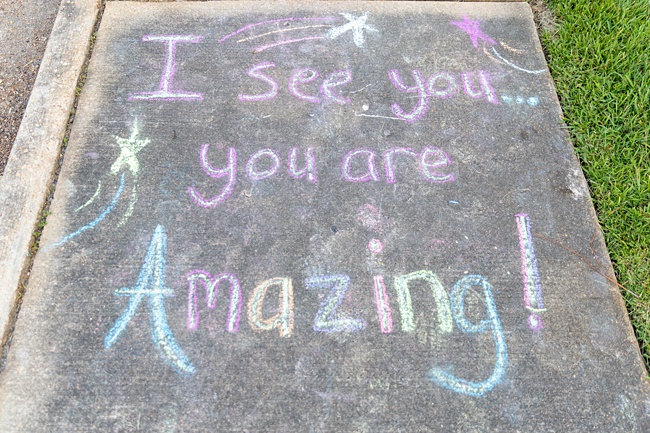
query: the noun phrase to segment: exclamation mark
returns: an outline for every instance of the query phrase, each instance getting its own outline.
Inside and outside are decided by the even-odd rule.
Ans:
[[[534,249],[529,216],[526,214],[516,214],[516,220],[518,229],[522,268],[522,272],[524,287],[524,300],[525,306],[530,312],[528,319],[528,324],[531,330],[536,331],[543,329],[543,323],[541,318],[538,313],[545,311],[542,296],[542,288]]]

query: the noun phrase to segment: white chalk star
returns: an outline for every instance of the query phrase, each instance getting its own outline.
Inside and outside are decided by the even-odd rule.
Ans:
[[[349,21],[349,22],[341,26],[330,29],[327,34],[327,38],[334,39],[349,31],[353,31],[353,41],[358,47],[362,47],[364,43],[364,37],[363,30],[374,31],[379,31],[373,27],[366,24],[368,14],[367,12],[358,17],[347,13],[341,13],[342,16]]]

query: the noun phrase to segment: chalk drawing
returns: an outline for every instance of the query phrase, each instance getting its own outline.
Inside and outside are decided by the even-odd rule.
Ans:
[[[474,382],[459,378],[445,371],[435,368],[429,370],[429,376],[432,381],[455,392],[472,396],[483,396],[499,383],[506,370],[508,359],[507,347],[496,307],[492,295],[492,287],[481,275],[467,275],[457,282],[452,290],[451,297],[452,310],[456,324],[462,332],[470,334],[488,331],[492,331],[496,349],[496,360],[494,370],[489,378],[481,382]],[[464,299],[467,289],[473,286],[478,286],[482,288],[486,307],[487,319],[483,320],[476,324],[469,322],[465,316]]]
[[[427,81],[427,89],[429,96],[440,98],[448,98],[453,96],[457,93],[458,85],[455,79],[451,74],[444,72],[440,72],[435,74],[431,75]],[[442,89],[436,87],[436,81],[442,81],[446,82],[446,87]]]
[[[470,20],[465,16],[463,16],[463,21],[451,21],[450,24],[454,25],[467,33],[470,38],[472,43],[474,47],[478,49],[478,41],[481,40],[490,45],[494,45],[497,43],[480,29],[481,21]]]
[[[415,280],[421,280],[429,284],[436,306],[437,312],[438,326],[441,333],[448,333],[452,332],[453,326],[452,313],[449,298],[443,286],[438,278],[433,272],[426,270],[422,270],[403,275],[399,275],[394,278],[394,283],[397,294],[398,304],[400,312],[402,328],[403,332],[413,332],[415,329],[414,316],[409,286],[409,283]]]
[[[461,75],[462,82],[464,87],[465,93],[472,98],[484,98],[489,102],[496,105],[499,103],[495,92],[489,82],[489,74],[484,71],[478,71],[479,83],[479,90],[475,90],[472,83],[472,73],[464,72]]]
[[[451,165],[451,160],[446,153],[437,147],[430,146],[423,149],[420,154],[420,171],[426,180],[436,183],[443,183],[456,181],[453,173],[445,174],[440,174],[435,171],[439,169]],[[429,156],[432,155],[436,158],[433,162],[429,161]]]
[[[539,74],[545,72],[545,69],[537,70],[531,70],[520,67],[506,59],[500,54],[497,51],[494,47],[492,47],[492,51],[497,58],[509,66],[510,66],[515,69],[520,71],[532,74]]]
[[[349,182],[379,181],[379,175],[375,163],[376,155],[375,151],[368,149],[356,149],[347,153],[343,159],[342,170],[342,175],[343,179]],[[353,175],[350,172],[353,159],[359,155],[365,155],[366,159],[366,172],[361,174]]]
[[[509,105],[517,104],[518,105],[522,105],[525,103],[530,106],[533,107],[538,106],[540,101],[538,97],[534,96],[526,98],[522,96],[513,97],[504,93],[501,97],[502,101]]]
[[[292,281],[290,278],[278,277],[264,281],[256,287],[248,305],[248,312],[249,324],[253,330],[268,330],[279,329],[281,336],[287,338],[292,335],[294,322],[293,299],[293,290]],[[279,304],[278,313],[270,318],[263,319],[263,307],[264,299],[269,288],[274,286],[279,286]]]
[[[202,40],[203,36],[187,35],[143,35],[142,41],[149,41],[162,42],[166,44],[165,64],[162,73],[158,90],[151,92],[141,92],[129,95],[128,100],[149,100],[176,101],[180,100],[193,101],[200,101],[204,98],[201,93],[189,92],[181,90],[173,90],[173,81],[175,73],[176,61],[176,47],[179,42],[186,43],[197,43]]]
[[[307,37],[292,39],[284,40],[261,46],[255,48],[253,53],[257,53],[267,50],[265,49],[273,48],[279,46],[284,45],[311,40],[322,40],[327,39],[323,36],[310,36],[312,37]]]
[[[291,94],[300,99],[309,102],[318,104],[322,100],[317,96],[311,96],[304,94],[298,89],[298,85],[310,83],[319,77],[318,71],[310,68],[302,68],[294,71],[289,80],[288,89]]]
[[[289,17],[283,18],[270,20],[249,24],[221,38],[218,42],[221,43],[232,37],[255,27],[271,24],[283,22],[302,21],[335,21],[339,19],[335,17],[310,17],[304,18]]]
[[[539,313],[545,311],[542,295],[542,289],[534,247],[529,215],[525,214],[516,214],[516,221],[518,230],[520,249],[524,290],[524,302],[525,306],[530,312],[528,323],[531,330],[536,331],[543,329],[543,323]]]
[[[267,178],[273,175],[277,172],[281,165],[280,159],[278,155],[274,150],[268,149],[261,149],[251,156],[246,165],[247,174],[251,180],[256,181]],[[270,158],[271,164],[266,170],[258,171],[257,168],[258,160],[264,157]]]
[[[305,280],[305,285],[310,289],[331,289],[329,294],[321,304],[314,319],[313,330],[319,332],[353,332],[362,330],[366,327],[366,323],[361,319],[339,318],[336,311],[341,303],[349,286],[349,276],[345,275],[329,275],[309,278]]]
[[[128,169],[131,174],[133,183],[132,187],[131,196],[128,207],[118,225],[119,227],[125,224],[128,219],[133,213],[138,198],[137,189],[140,166],[137,154],[151,142],[148,138],[142,140],[138,139],[139,129],[137,121],[135,118],[132,132],[129,138],[114,137],[120,150],[118,157],[111,166],[110,173],[116,175],[121,172],[124,168]]]
[[[197,299],[197,283],[202,283],[206,290],[206,300],[208,308],[215,309],[219,285],[222,281],[230,284],[230,300],[229,311],[226,326],[227,331],[232,333],[237,332],[239,324],[241,310],[242,296],[240,284],[236,276],[228,273],[222,273],[212,277],[208,272],[201,270],[194,270],[187,274],[188,288],[188,306],[187,329],[197,330],[200,318]]]
[[[107,334],[104,340],[104,345],[107,350],[112,347],[135,315],[139,305],[146,296],[148,300],[152,338],[162,358],[173,368],[181,374],[191,374],[195,372],[194,367],[178,345],[168,324],[163,298],[173,296],[173,291],[165,286],[166,251],[167,237],[163,225],[158,225],[154,231],[136,286],[122,288],[115,291],[116,296],[126,296],[130,297],[127,308]]]
[[[102,186],[101,180],[100,182],[99,180],[98,185],[93,195],[87,202],[75,209],[75,213],[83,209],[93,203],[94,201],[100,193]]]
[[[238,99],[245,102],[262,101],[268,100],[274,98],[278,92],[278,84],[273,79],[258,71],[272,67],[275,67],[275,64],[270,62],[263,62],[252,67],[246,72],[248,76],[261,80],[271,86],[269,90],[265,93],[256,95],[250,95],[242,94],[238,95]]]
[[[331,25],[324,25],[316,25],[296,27],[281,29],[268,32],[262,34],[249,37],[237,40],[237,44],[238,43],[244,42],[256,39],[273,34],[283,33],[314,28],[331,27]]]
[[[222,169],[215,169],[208,161],[208,156],[209,144],[205,144],[201,146],[200,155],[200,161],[202,167],[208,176],[215,178],[228,177],[227,183],[219,194],[210,199],[206,199],[192,186],[188,187],[188,192],[193,201],[200,206],[208,208],[215,207],[226,200],[233,191],[236,181],[236,149],[231,147],[228,152],[228,165]]]
[[[389,149],[384,152],[383,156],[384,166],[386,178],[386,183],[391,184],[396,182],[396,178],[393,161],[393,155],[399,154],[411,156],[416,157],[417,153],[410,148],[400,147],[395,147]]]
[[[383,246],[380,240],[375,238],[374,238],[369,241],[368,245],[368,249],[373,253],[380,254],[383,250]]]
[[[47,249],[54,248],[62,245],[72,239],[86,231],[92,229],[99,223],[105,219],[107,215],[111,213],[120,197],[122,193],[124,186],[124,178],[125,174],[122,173],[119,186],[116,193],[108,207],[103,210],[95,219],[86,225],[80,228],[74,232],[66,236],[57,242],[45,248]]]
[[[545,72],[545,69],[539,70],[531,70],[520,67],[503,57],[496,49],[493,45],[497,45],[497,42],[486,34],[480,29],[481,21],[469,20],[465,15],[462,21],[451,21],[450,24],[454,25],[467,33],[474,47],[478,50],[478,41],[482,40],[486,45],[491,46],[491,51],[500,61],[513,68],[520,71],[532,74],[539,74]],[[516,50],[509,47],[500,41],[500,45],[509,50],[518,52],[522,50]]]
[[[298,148],[293,147],[290,151],[288,161],[288,174],[293,178],[298,179],[307,176],[307,180],[312,183],[317,183],[317,172],[314,149],[310,147],[304,152],[305,160],[305,167],[300,170],[297,167],[297,162]]]
[[[361,223],[363,227],[381,234],[383,231],[383,227],[381,219],[381,214],[377,208],[370,204],[364,204],[358,209],[356,217],[357,221]]]
[[[381,332],[385,334],[392,332],[393,327],[392,316],[388,297],[383,277],[382,275],[374,276],[374,289],[380,327]]]
[[[393,85],[402,92],[418,94],[418,102],[410,112],[406,112],[395,102],[391,107],[391,111],[399,118],[409,123],[412,123],[421,118],[428,111],[428,95],[426,87],[426,82],[420,71],[416,69],[411,72],[416,85],[410,87],[405,85],[397,69],[389,71],[389,77]]]
[[[360,16],[355,16],[348,13],[341,13],[341,15],[349,22],[338,27],[334,27],[327,32],[327,38],[334,39],[344,34],[349,31],[351,31],[353,35],[353,41],[357,47],[363,47],[365,41],[364,34],[364,30],[368,31],[377,32],[378,30],[366,23],[368,16],[367,12]]]
[[[350,99],[349,98],[334,94],[333,89],[336,87],[344,85],[352,81],[352,72],[349,70],[343,70],[341,71],[336,71],[327,76],[323,82],[321,88],[321,92],[329,99],[339,104],[344,105],[350,103]]]

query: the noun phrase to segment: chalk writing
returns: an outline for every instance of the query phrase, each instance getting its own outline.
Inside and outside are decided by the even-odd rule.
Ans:
[[[452,162],[448,155],[437,147],[429,146],[422,149],[419,156],[415,151],[409,148],[396,147],[386,150],[383,155],[385,178],[387,184],[397,183],[397,178],[394,161],[396,155],[401,154],[415,158],[423,180],[430,182],[437,183],[455,182],[454,174],[441,172],[445,168],[451,166]],[[193,202],[202,207],[209,208],[215,207],[224,202],[232,193],[236,184],[237,166],[237,152],[235,148],[229,148],[227,164],[224,168],[214,168],[208,160],[209,144],[202,144],[199,154],[200,164],[206,174],[213,178],[228,178],[220,193],[211,198],[207,198],[193,186],[188,186],[188,192]],[[344,181],[356,183],[371,181],[380,181],[380,175],[376,165],[377,153],[371,149],[360,148],[352,150],[344,156],[341,169],[341,176]],[[245,167],[245,172],[249,179],[255,182],[266,179],[276,175],[280,171],[281,159],[277,151],[267,148],[256,151],[248,160]],[[294,179],[306,178],[307,182],[318,183],[316,155],[313,148],[309,148],[304,152],[305,164],[303,168],[298,168],[299,148],[292,148],[289,152],[287,159],[287,170],[290,177]]]
[[[391,110],[397,117],[406,121],[412,123],[421,118],[428,111],[428,97],[426,85],[424,78],[419,70],[414,70],[411,72],[415,83],[415,85],[410,87],[405,85],[397,70],[391,70],[389,73],[389,77],[394,86],[401,91],[408,93],[418,93],[418,101],[411,111],[407,113],[396,103],[391,106]]]
[[[392,332],[393,326],[391,310],[385,285],[384,280],[382,275],[374,276],[374,289],[380,327],[381,332],[386,334]]]
[[[525,306],[530,312],[528,323],[531,330],[536,331],[543,329],[543,325],[542,320],[538,313],[545,311],[542,295],[542,289],[533,242],[532,234],[530,226],[530,217],[526,214],[516,214],[516,220],[519,238],[522,268],[522,273],[524,288],[524,302]]]
[[[158,225],[154,231],[136,286],[122,288],[115,291],[116,296],[130,296],[129,304],[126,309],[106,335],[104,341],[105,348],[110,349],[116,342],[131,320],[135,315],[138,307],[144,298],[148,298],[151,331],[152,338],[162,358],[179,373],[190,374],[196,372],[194,367],[178,345],[168,324],[164,304],[164,298],[173,295],[173,291],[165,286],[166,253],[167,237],[163,226]]]
[[[344,105],[350,103],[350,99],[334,92],[336,88],[352,82],[352,72],[349,70],[335,71],[326,76],[315,95],[308,95],[298,87],[312,82],[320,77],[320,73],[316,70],[312,68],[301,68],[293,71],[288,80],[287,88],[290,94],[301,100],[312,103],[319,104],[323,100],[318,96],[319,92],[326,100],[330,100],[339,104]],[[273,99],[277,96],[279,87],[278,83],[271,77],[259,71],[275,67],[275,64],[270,62],[264,62],[253,66],[245,73],[252,78],[258,79],[270,86],[269,90],[265,93],[252,95],[246,94],[239,94],[238,99],[243,102],[248,102],[265,101]]]
[[[324,79],[321,88],[322,94],[331,100],[341,105],[344,105],[350,103],[350,99],[334,93],[333,89],[351,82],[353,77],[351,70],[334,71]]]
[[[489,378],[481,382],[474,382],[459,378],[445,371],[435,368],[429,371],[429,378],[440,385],[456,392],[473,396],[482,396],[499,383],[506,370],[508,360],[507,347],[496,307],[492,295],[492,286],[482,277],[478,275],[467,275],[457,282],[451,292],[451,302],[454,319],[458,327],[462,332],[470,334],[487,331],[492,331],[496,352],[496,360],[494,369]],[[473,286],[480,286],[483,290],[487,318],[476,324],[469,322],[465,315],[464,299],[467,289]]]
[[[390,184],[392,183],[396,183],[396,177],[394,168],[393,163],[393,156],[397,154],[401,154],[411,156],[418,156],[413,150],[409,148],[399,147],[395,147],[389,149],[384,152],[383,157],[386,180],[386,183]]]
[[[310,96],[302,93],[298,88],[298,84],[305,84],[309,83],[313,81],[319,77],[319,73],[315,70],[310,68],[304,68],[294,71],[289,80],[289,84],[288,88],[291,94],[300,99],[309,102],[318,104],[322,100],[317,96]]]
[[[455,179],[453,173],[443,174],[437,173],[436,170],[447,167],[451,164],[451,160],[446,153],[437,147],[430,146],[424,148],[421,153],[419,160],[421,173],[426,180],[436,183],[440,183],[453,182]],[[429,161],[429,156],[433,155],[437,158],[433,161]]]
[[[240,101],[248,102],[269,100],[275,97],[278,92],[278,84],[271,78],[258,71],[275,66],[275,64],[270,62],[264,62],[250,68],[246,73],[249,77],[259,79],[271,86],[269,90],[265,93],[256,95],[252,95],[240,94],[238,97]]]
[[[280,335],[287,338],[292,335],[294,322],[293,301],[293,287],[291,278],[276,277],[265,281],[258,285],[255,289],[248,305],[248,312],[249,324],[253,330],[268,330],[279,329]],[[265,319],[263,317],[263,307],[264,299],[269,288],[276,286],[279,287],[279,310],[277,314]]]
[[[501,95],[501,100],[505,102],[506,104],[510,105],[514,104],[521,105],[525,103],[533,107],[539,105],[539,98],[534,96],[526,98],[522,96],[513,97],[509,95],[503,94],[505,95]]]
[[[410,71],[414,82],[413,86],[406,85],[397,69],[388,71],[390,82],[401,92],[417,94],[417,101],[411,110],[407,112],[397,103],[392,104],[391,110],[398,119],[412,123],[422,118],[429,110],[431,97],[443,99],[452,97],[457,93],[459,86],[457,80],[451,73],[443,72],[432,74],[427,80],[418,69]],[[484,71],[478,71],[474,73],[466,72],[460,73],[460,79],[465,94],[472,98],[479,99],[484,99],[493,104],[498,104],[498,99],[495,90],[491,87],[489,74]],[[478,87],[475,82],[474,76],[478,76]],[[440,83],[446,83],[440,88]],[[376,116],[365,115],[371,117],[378,117]]]
[[[246,165],[246,170],[250,179],[256,181],[267,178],[273,175],[277,172],[281,165],[280,159],[276,152],[270,149],[261,149],[251,156]],[[259,171],[257,168],[258,160],[264,157],[269,159],[271,163],[265,170]]]
[[[209,163],[207,154],[209,149],[209,145],[205,144],[201,146],[200,155],[200,161],[202,167],[208,176],[216,178],[228,177],[227,183],[219,194],[208,200],[207,200],[192,186],[188,187],[188,192],[193,201],[200,206],[208,208],[215,207],[226,200],[230,195],[234,189],[236,181],[236,148],[229,148],[228,153],[228,165],[222,169],[216,169]]]
[[[346,154],[343,160],[342,169],[342,175],[345,180],[349,182],[354,182],[379,181],[379,175],[375,164],[376,155],[375,151],[368,149],[354,149]],[[353,160],[358,156],[365,156],[365,167],[366,171],[355,175],[350,173]]]
[[[435,74],[431,75],[427,81],[427,89],[429,96],[440,98],[448,98],[454,96],[458,90],[458,86],[455,79],[451,74],[444,72],[440,72]],[[446,82],[446,86],[442,88],[437,87],[437,82],[440,81]]]
[[[366,325],[362,319],[339,318],[336,311],[342,301],[349,286],[349,276],[345,275],[329,275],[309,278],[305,280],[305,285],[311,289],[330,289],[329,294],[321,304],[316,314],[313,327],[314,331],[321,332],[352,332],[364,329]]]
[[[348,13],[340,13],[349,23],[330,29],[327,34],[327,38],[334,39],[349,31],[351,31],[353,35],[353,41],[357,47],[363,47],[365,40],[363,31],[365,30],[375,32],[379,31],[366,23],[368,16],[368,12],[358,17]]]
[[[314,149],[310,147],[304,152],[305,160],[305,167],[299,170],[297,167],[297,162],[298,148],[292,148],[289,154],[288,163],[288,174],[295,179],[299,179],[307,176],[307,180],[312,183],[318,183],[317,172]]]
[[[414,317],[409,285],[413,280],[422,280],[429,284],[435,301],[437,311],[438,325],[441,333],[448,333],[452,332],[453,323],[452,318],[452,313],[448,296],[444,288],[438,278],[433,272],[426,270],[422,270],[403,275],[396,276],[394,280],[395,291],[396,290],[402,325],[402,330],[406,332],[411,332],[415,330]]]
[[[216,305],[219,284],[223,282],[228,282],[231,288],[230,303],[226,328],[228,332],[237,332],[240,318],[242,298],[240,283],[236,276],[226,273],[222,273],[212,277],[208,272],[200,270],[194,270],[187,274],[188,288],[188,306],[187,329],[197,330],[200,317],[199,314],[197,298],[197,283],[202,283],[206,290],[206,299],[208,307],[214,309]]]
[[[165,62],[162,73],[158,90],[154,91],[131,94],[128,99],[131,100],[151,100],[174,101],[182,100],[193,101],[200,101],[204,99],[201,93],[189,92],[181,90],[173,90],[173,81],[175,73],[176,61],[176,47],[179,42],[186,43],[197,43],[202,40],[203,36],[187,35],[143,35],[142,41],[147,41],[164,42],[166,47],[165,56]]]
[[[477,91],[472,84],[472,78],[473,74],[466,72],[461,74],[465,92],[470,97],[479,99],[484,98],[489,102],[493,104],[498,104],[498,99],[494,90],[489,82],[489,74],[484,71],[478,71],[479,83],[479,88]]]

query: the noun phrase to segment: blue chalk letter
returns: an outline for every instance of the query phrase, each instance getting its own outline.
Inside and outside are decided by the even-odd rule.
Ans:
[[[494,301],[492,295],[492,287],[484,278],[478,275],[467,275],[457,282],[452,291],[451,298],[453,316],[459,329],[465,333],[476,333],[491,330],[496,348],[496,362],[492,375],[486,380],[482,382],[473,382],[458,378],[446,372],[436,368],[431,369],[429,373],[431,380],[453,391],[473,396],[482,396],[493,388],[501,379],[505,371],[508,362],[507,347]],[[476,285],[482,287],[484,295],[487,315],[487,319],[481,321],[477,324],[470,323],[465,316],[464,305],[464,299],[467,288]]]

